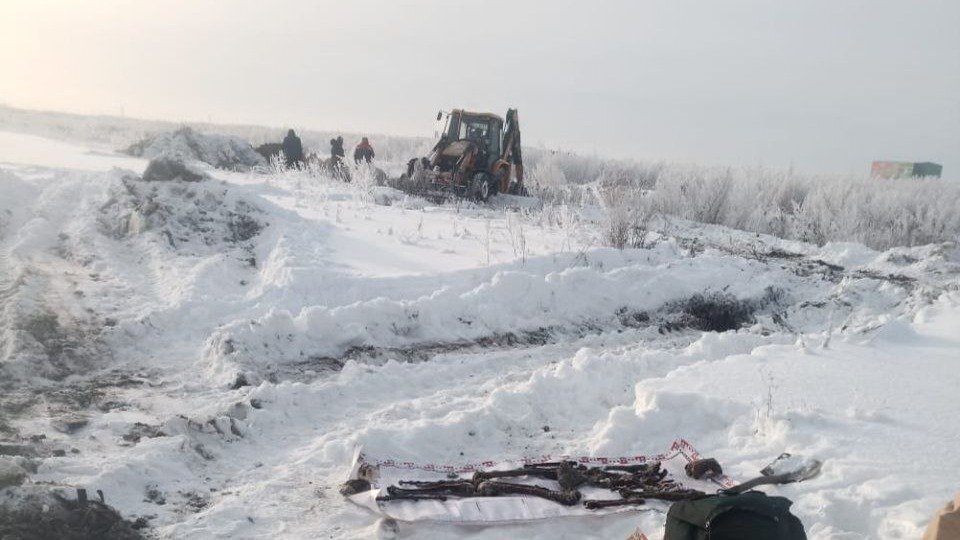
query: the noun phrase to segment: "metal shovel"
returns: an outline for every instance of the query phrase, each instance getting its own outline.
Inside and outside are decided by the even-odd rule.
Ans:
[[[733,487],[724,489],[719,492],[727,494],[737,494],[742,493],[760,485],[793,483],[813,478],[819,474],[822,466],[822,461],[810,458],[783,453],[778,458],[761,470],[761,476],[747,481]]]

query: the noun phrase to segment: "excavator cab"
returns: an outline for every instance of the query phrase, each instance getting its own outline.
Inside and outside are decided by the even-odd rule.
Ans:
[[[447,143],[462,141],[468,141],[476,145],[479,153],[485,158],[481,160],[484,167],[489,166],[490,157],[499,157],[503,133],[503,122],[498,116],[490,114],[465,112],[461,110],[454,110],[447,116],[447,124],[444,132]]]

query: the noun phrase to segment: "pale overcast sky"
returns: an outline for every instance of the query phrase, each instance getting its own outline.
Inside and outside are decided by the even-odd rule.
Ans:
[[[431,136],[436,110],[458,106],[503,113],[508,106],[518,106],[526,143],[620,157],[705,163],[786,166],[812,171],[867,172],[871,159],[932,160],[945,164],[945,176],[960,178],[960,7],[959,0],[769,0],[485,1],[145,0],[0,0],[0,102],[16,106],[176,120],[199,120]]]

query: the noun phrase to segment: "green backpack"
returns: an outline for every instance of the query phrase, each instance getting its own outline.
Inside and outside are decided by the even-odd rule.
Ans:
[[[742,494],[730,495],[721,494],[709,496],[701,499],[675,502],[668,510],[664,540],[807,540],[801,521],[788,510],[793,502],[783,497],[769,497],[760,491],[751,491]]]

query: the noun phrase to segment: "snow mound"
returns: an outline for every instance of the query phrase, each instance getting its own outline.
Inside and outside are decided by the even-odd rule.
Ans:
[[[168,246],[184,254],[203,255],[222,251],[224,247],[237,246],[249,251],[253,248],[250,241],[266,226],[262,220],[263,212],[253,203],[214,182],[152,182],[122,171],[116,171],[107,202],[100,207],[98,219],[102,233],[117,240],[147,233],[159,235]]]
[[[28,212],[24,202],[34,198],[38,190],[35,186],[21,179],[17,175],[0,169],[0,187],[2,187],[3,196],[0,200],[0,238],[5,237],[10,229],[24,220]]]
[[[0,173],[0,191],[9,197],[0,202],[0,290],[0,385],[8,396],[24,390],[23,380],[36,377],[57,380],[90,368],[98,359],[110,358],[98,339],[98,330],[89,313],[82,310],[65,307],[64,297],[53,283],[62,275],[90,262],[80,245],[90,236],[84,226],[96,212],[96,205],[102,203],[103,185],[88,184],[78,175],[67,173],[55,183],[33,182],[10,172]],[[33,402],[31,389],[23,394],[26,402]]]
[[[242,171],[266,164],[266,160],[247,142],[237,137],[217,134],[202,134],[186,126],[171,133],[162,133],[148,137],[126,148],[123,152],[132,156],[151,159],[163,156],[183,161],[200,161],[217,168]]]
[[[636,387],[636,401],[630,406],[618,406],[611,408],[606,419],[595,426],[592,451],[597,452],[618,452],[632,450],[632,440],[661,440],[674,436],[678,433],[695,433],[714,444],[716,438],[724,436],[735,420],[750,413],[750,409],[742,404],[729,400],[703,396],[695,392],[685,391],[651,391],[642,387]]]

